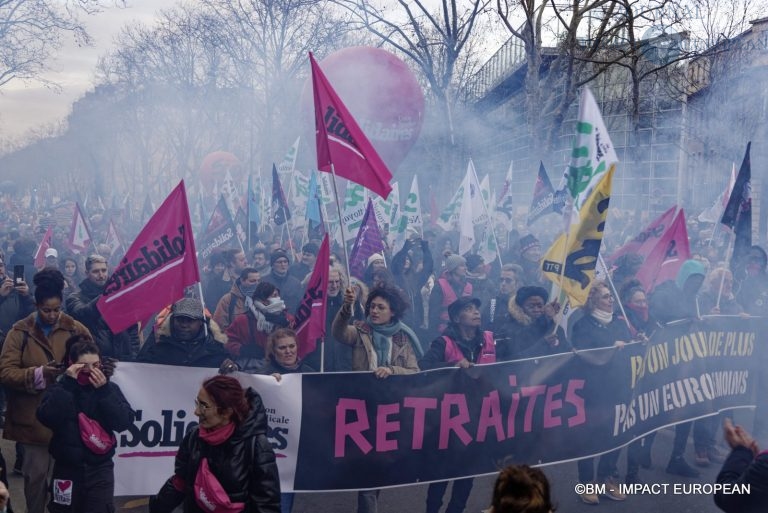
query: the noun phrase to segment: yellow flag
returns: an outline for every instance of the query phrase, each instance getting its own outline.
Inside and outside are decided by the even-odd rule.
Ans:
[[[559,286],[570,299],[573,305],[580,306],[586,302],[591,284],[595,277],[595,271],[603,235],[611,191],[612,179],[616,165],[612,165],[583,205],[579,213],[579,224],[571,227],[570,234],[563,234],[556,240],[542,258],[542,269],[545,277]],[[566,267],[562,270],[563,262]]]

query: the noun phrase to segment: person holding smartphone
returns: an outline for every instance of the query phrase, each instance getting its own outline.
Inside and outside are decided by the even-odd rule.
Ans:
[[[85,326],[62,312],[64,278],[60,271],[53,269],[45,269],[34,275],[36,311],[15,324],[8,334],[0,354],[0,383],[5,386],[8,400],[6,421],[3,433],[5,439],[19,442],[25,450],[22,471],[24,478],[24,491],[28,513],[44,513],[46,507],[47,479],[51,472],[53,460],[48,451],[48,446],[53,433],[36,419],[35,414],[45,391],[66,369],[60,364],[66,353],[66,341],[74,335],[81,335],[92,341],[92,336]]]

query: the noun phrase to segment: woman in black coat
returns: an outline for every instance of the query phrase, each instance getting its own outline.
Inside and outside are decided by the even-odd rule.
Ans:
[[[260,395],[251,388],[244,390],[236,378],[228,376],[215,376],[204,381],[195,401],[195,414],[199,419],[199,425],[189,431],[182,442],[176,457],[174,474],[162,487],[157,495],[150,498],[149,513],[170,513],[181,504],[183,513],[203,513],[211,510],[211,503],[217,500],[209,488],[195,486],[203,481],[217,482],[226,497],[218,497],[220,507],[226,503],[232,512],[238,510],[250,513],[280,513],[280,485],[275,455],[267,436],[267,414]]]
[[[603,281],[595,281],[590,290],[585,309],[585,315],[577,321],[573,328],[572,345],[575,350],[581,350],[614,347],[620,348],[630,341],[632,337],[625,320],[614,314],[614,298],[608,286]],[[612,500],[621,501],[627,498],[619,489],[616,479],[618,473],[617,466],[620,450],[615,450],[600,456],[597,468],[597,481],[605,484],[605,496]],[[583,484],[595,482],[595,475],[594,458],[586,458],[578,461],[579,482]],[[599,504],[599,496],[594,493],[586,492],[579,494],[582,501],[588,504]]]
[[[38,420],[53,432],[48,451],[55,460],[51,483],[51,498],[47,509],[52,513],[69,512],[110,513],[114,511],[114,468],[113,459],[116,441],[113,433],[128,429],[132,422],[133,412],[118,386],[110,382],[102,371],[98,345],[82,335],[76,335],[67,340],[66,373],[47,389],[37,412]],[[97,422],[102,431],[87,431],[89,443],[83,439],[83,424],[89,420]]]

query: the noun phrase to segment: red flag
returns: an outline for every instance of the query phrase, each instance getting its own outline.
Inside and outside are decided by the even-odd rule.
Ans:
[[[184,296],[184,289],[200,280],[185,187],[183,179],[152,216],[136,238],[123,259],[108,280],[96,305],[112,331],[117,334]]]
[[[668,280],[674,279],[683,263],[690,258],[689,242],[684,213],[682,208],[668,229],[663,234],[645,260],[636,276],[649,294],[658,284]]]
[[[393,176],[330,84],[310,52],[309,56],[312,74],[316,129],[316,141],[318,169],[329,173],[333,165],[335,173],[367,188],[382,197],[387,198],[392,189],[389,182]]]
[[[672,206],[666,211],[653,221],[635,237],[614,252],[607,260],[612,263],[621,256],[628,253],[636,253],[645,258],[649,255],[660,239],[667,230],[673,220],[675,214],[676,206]]]
[[[297,352],[299,359],[314,351],[316,347],[317,340],[325,336],[325,324],[327,304],[327,294],[330,255],[328,234],[326,234],[321,244],[316,262],[303,297],[295,315],[297,340],[298,347]]]
[[[51,247],[52,233],[52,227],[49,227],[43,237],[40,244],[34,257],[34,266],[38,269],[42,269],[45,265],[45,252]]]

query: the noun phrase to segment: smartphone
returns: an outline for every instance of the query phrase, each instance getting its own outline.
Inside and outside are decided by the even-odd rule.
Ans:
[[[25,270],[24,265],[15,265],[14,268],[14,286],[17,286],[24,282],[24,272]]]

